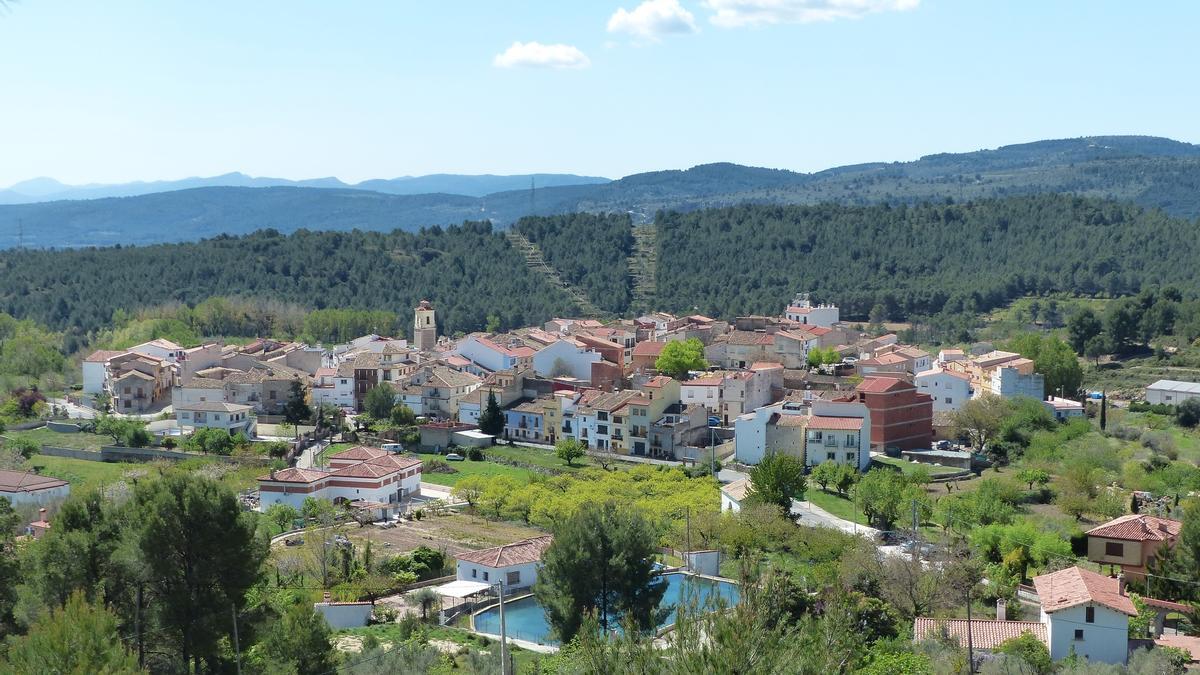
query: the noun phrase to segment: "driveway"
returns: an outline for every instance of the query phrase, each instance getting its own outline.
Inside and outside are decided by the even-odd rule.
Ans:
[[[879,535],[879,530],[844,519],[834,515],[807,501],[793,500],[791,514],[799,524],[818,527],[828,527],[874,539]]]

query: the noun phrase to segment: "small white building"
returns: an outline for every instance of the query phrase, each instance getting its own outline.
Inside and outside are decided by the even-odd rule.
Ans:
[[[750,479],[741,479],[727,484],[722,485],[720,489],[721,503],[721,510],[724,511],[740,512],[742,503],[746,497],[750,484]]]
[[[785,310],[784,315],[786,319],[804,324],[829,328],[840,322],[840,309],[834,304],[821,304],[813,305],[808,293],[800,293]]]
[[[1065,421],[1074,418],[1079,418],[1085,415],[1084,404],[1081,402],[1054,396],[1050,396],[1043,403],[1051,414],[1059,421]]]
[[[702,405],[713,413],[718,413],[720,409],[722,388],[725,378],[723,374],[717,374],[704,376],[681,382],[680,387],[680,400],[685,405]]]
[[[1126,595],[1123,580],[1113,579],[1075,566],[1060,571],[1035,577],[1033,581],[1041,604],[1040,618],[1047,628],[1050,656],[1055,661],[1065,658],[1072,652],[1091,661],[1115,664],[1126,664],[1129,647],[1128,634],[1130,617],[1138,614],[1130,598]]]
[[[1158,380],[1146,388],[1146,402],[1153,404],[1177,405],[1187,400],[1200,397],[1200,383],[1166,380]]]
[[[332,629],[336,630],[350,628],[362,627],[368,625],[373,612],[374,606],[371,602],[331,602],[327,593],[323,602],[313,603],[314,611],[322,616]]]
[[[29,504],[41,505],[64,500],[69,496],[70,486],[66,481],[27,471],[0,470],[0,497],[7,498],[14,507]]]
[[[959,411],[971,397],[971,379],[969,375],[959,372],[934,368],[918,373],[914,378],[914,382],[920,393],[929,395],[933,400],[933,413]]]
[[[311,389],[312,400],[315,405],[324,404],[332,405],[340,408],[353,409],[355,405],[354,388],[354,374],[353,361],[347,361],[336,368],[324,367],[317,370]]]
[[[174,413],[179,427],[196,429],[205,428],[214,428],[224,430],[232,435],[240,432],[252,437],[255,431],[256,418],[251,415],[252,407],[248,405],[218,401],[205,401],[193,403],[174,405]]]
[[[549,547],[553,540],[552,536],[546,535],[491,548],[456,555],[456,580],[488,584],[503,584],[505,591],[530,587],[536,580],[538,569],[541,565],[542,556]]]

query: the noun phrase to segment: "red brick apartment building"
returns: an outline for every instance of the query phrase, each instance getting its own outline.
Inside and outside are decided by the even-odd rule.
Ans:
[[[930,395],[919,393],[915,385],[895,377],[866,377],[858,386],[853,394],[841,400],[861,402],[870,410],[872,447],[881,450],[892,446],[905,450],[928,449],[932,446],[933,434],[932,422],[933,412],[933,401]]]

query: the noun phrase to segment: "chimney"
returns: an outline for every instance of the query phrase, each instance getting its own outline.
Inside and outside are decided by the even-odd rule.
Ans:
[[[1001,621],[1006,620],[1006,600],[1002,598],[998,598],[996,602],[996,620]]]
[[[276,478],[276,469],[272,468],[269,475],[270,476],[270,480],[275,480]]]
[[[1117,574],[1118,594],[1122,596],[1126,595],[1126,580],[1125,576],[1123,572]]]

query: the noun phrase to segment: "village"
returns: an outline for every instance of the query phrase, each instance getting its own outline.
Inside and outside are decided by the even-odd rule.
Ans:
[[[1100,401],[1043,395],[1045,381],[1030,358],[983,343],[929,353],[877,325],[873,330],[843,322],[835,305],[814,303],[802,292],[777,316],[744,316],[730,321],[653,312],[632,320],[562,319],[504,333],[474,333],[453,339],[438,333],[437,308],[424,300],[413,311],[411,340],[371,334],[333,347],[260,339],[239,346],[212,342],[186,348],[161,338],[121,351],[96,351],[83,361],[81,392],[65,403],[80,418],[144,421],[151,437],[141,448],[105,447],[107,453],[182,453],[189,439],[217,431],[244,444],[273,443],[279,456],[243,494],[244,504],[280,522],[273,548],[279,556],[317,536],[321,546],[385,546],[410,553],[436,541],[446,562],[389,596],[347,599],[328,592],[313,606],[334,629],[354,631],[399,612],[439,608],[436,623],[461,626],[528,651],[554,651],[559,644],[531,594],[554,528],[514,496],[524,490],[503,472],[576,476],[574,462],[605,471],[611,494],[629,488],[623,481],[672,466],[718,486],[695,502],[696,538],[691,523],[661,551],[662,575],[671,598],[690,588],[708,602],[737,602],[738,586],[729,552],[700,526],[706,508],[737,515],[754,500],[756,468],[786,455],[808,474],[808,489],[785,495],[786,511],[799,528],[829,528],[870,541],[880,555],[936,567],[952,547],[923,524],[938,520],[931,501],[913,499],[913,524],[907,526],[907,502],[888,518],[866,503],[866,474],[911,477],[919,493],[971,489],[997,460],[964,426],[962,411],[973,401],[1038,402],[1045,416],[1062,426],[1094,416]],[[994,616],[912,616],[912,639],[954,639],[981,659],[1011,641],[1033,636],[1056,662],[1074,654],[1098,662],[1122,664],[1138,646],[1173,646],[1200,658],[1200,639],[1183,635],[1174,619],[1192,610],[1174,598],[1147,595],[1155,556],[1175,545],[1183,526],[1179,520],[1134,510],[1089,528],[1079,564],[1054,564],[996,601]],[[20,505],[60,503],[71,488],[65,480],[1,471],[0,494]],[[1184,383],[1158,382],[1145,392],[1150,404],[1175,405],[1200,392]],[[472,535],[443,536],[432,513],[472,513]],[[36,539],[53,525],[44,508],[27,530]],[[1131,634],[1129,623],[1150,612],[1150,627]],[[322,527],[337,529],[336,542],[319,533]],[[909,496],[908,482],[891,486]],[[1138,582],[1141,596],[1125,590]],[[663,516],[679,520],[679,508]]]

